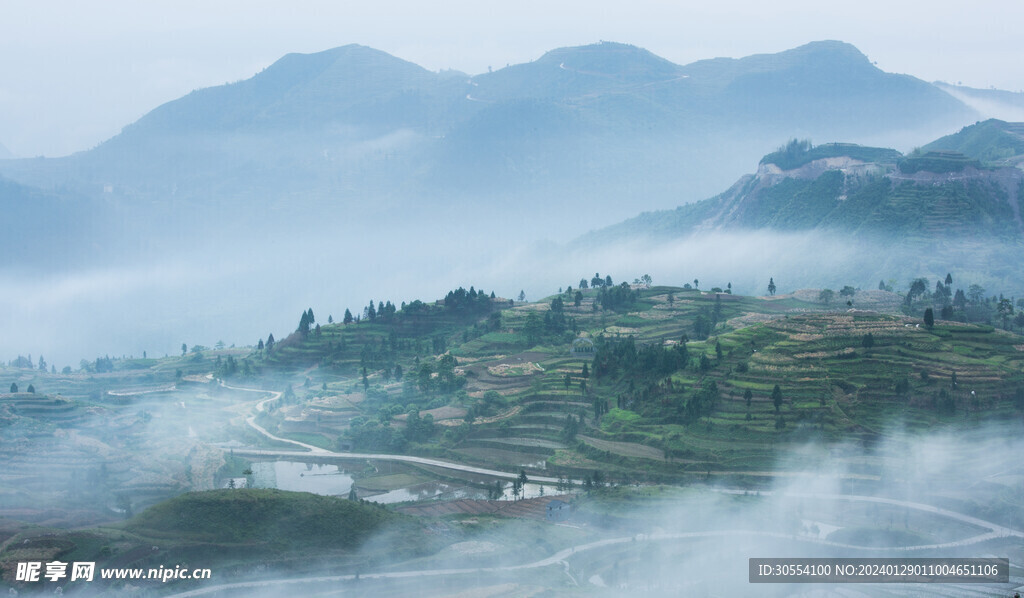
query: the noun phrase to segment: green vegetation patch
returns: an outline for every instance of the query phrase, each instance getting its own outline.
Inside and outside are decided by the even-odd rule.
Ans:
[[[292,546],[354,548],[385,524],[401,522],[404,518],[379,506],[333,497],[268,489],[232,489],[189,493],[158,504],[125,523],[126,529],[144,536],[193,539],[221,543],[252,543],[276,545],[285,548]]]

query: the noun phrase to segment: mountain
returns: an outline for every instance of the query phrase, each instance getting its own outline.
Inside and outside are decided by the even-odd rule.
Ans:
[[[727,233],[767,232],[838,240],[850,254],[836,257],[823,250],[818,259],[830,281],[855,280],[865,285],[874,280],[928,275],[938,277],[955,269],[1005,290],[1020,289],[1024,271],[1015,257],[1024,246],[1024,222],[1021,217],[1024,200],[1024,170],[1007,164],[1021,162],[1008,157],[1020,151],[1018,133],[1023,124],[986,121],[934,142],[906,156],[894,150],[838,143],[815,146],[794,140],[761,159],[757,173],[743,176],[723,194],[669,211],[652,211],[580,238],[576,247],[590,247],[643,240],[657,246],[683,239],[699,239]],[[784,261],[776,266],[783,272],[788,267]],[[832,258],[848,260],[834,263]]]
[[[552,50],[535,61],[475,76],[454,72],[435,73],[372,48],[351,45],[313,54],[289,54],[248,80],[197,91],[157,108],[93,150],[58,159],[13,161],[0,166],[0,173],[21,183],[48,189],[61,188],[131,202],[170,203],[205,209],[211,205],[277,208],[298,201],[309,208],[359,210],[376,201],[391,215],[422,202],[454,202],[473,210],[491,211],[509,197],[528,208],[543,207],[587,225],[608,220],[589,215],[596,207],[625,218],[630,203],[663,208],[678,202],[681,187],[687,189],[684,199],[699,199],[735,177],[745,164],[790,135],[900,142],[911,131],[949,130],[976,116],[971,109],[932,85],[908,76],[883,73],[848,43],[815,42],[778,54],[701,61],[682,67],[635,46],[607,43]]]
[[[16,183],[0,176],[0,197],[3,203],[5,216],[0,224],[0,253],[9,257],[4,269],[34,271],[86,266],[100,260],[115,259],[117,252],[102,240],[105,235],[115,235],[124,232],[123,222],[116,215],[117,209],[103,201],[84,197],[72,192],[48,191]]]
[[[546,239],[566,239],[637,214],[704,198],[726,187],[762,156],[791,136],[909,148],[978,120],[978,113],[931,84],[879,70],[852,45],[820,41],[781,53],[678,65],[632,45],[605,43],[551,50],[534,61],[478,75],[431,71],[374,49],[351,45],[313,54],[289,54],[247,80],[196,91],[157,108],[94,149],[62,158],[0,161],[0,177],[11,182],[0,199],[25,213],[7,224],[1,249],[13,257],[0,270],[0,312],[7,313],[0,353],[40,353],[74,363],[82,358],[124,350],[172,352],[184,342],[213,345],[212,329],[236,342],[269,332],[252,328],[266,313],[289,314],[318,297],[331,296],[342,306],[401,292],[428,294],[459,285],[469,272],[488,274],[478,281],[509,295],[560,284],[553,267],[539,273],[535,263],[551,264],[551,250],[533,248]],[[271,328],[279,332],[295,324],[281,314]]]

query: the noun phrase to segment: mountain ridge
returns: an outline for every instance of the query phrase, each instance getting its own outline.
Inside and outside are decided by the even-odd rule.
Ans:
[[[283,190],[338,198],[330,155],[345,155],[369,141],[404,131],[411,134],[400,154],[409,159],[404,180],[382,185],[419,193],[451,192],[437,182],[463,176],[467,169],[461,158],[472,157],[480,175],[466,192],[487,192],[489,179],[499,185],[527,181],[530,195],[546,195],[545,189],[616,185],[624,194],[632,191],[621,180],[631,169],[656,182],[655,202],[667,200],[665,192],[681,176],[664,171],[669,163],[694,163],[693,171],[708,172],[706,145],[712,144],[728,153],[792,134],[842,138],[844,133],[906,129],[972,117],[972,112],[949,95],[918,79],[881,72],[853,45],[832,41],[810,43],[785,52],[734,59],[711,59],[680,66],[637,46],[612,42],[552,49],[536,60],[473,76],[436,73],[381,51],[353,44],[310,54],[287,54],[248,80],[198,90],[156,108],[93,150],[37,163],[18,161],[0,167],[6,177],[41,188],[56,188],[56,181],[89,195],[110,184],[137,197],[157,198],[174,188],[176,195],[208,195],[207,190],[254,199],[253,190],[238,182],[260,177],[255,171],[276,171]],[[362,190],[383,188],[375,170],[381,159],[371,156],[372,166],[350,172],[343,199],[359,196]],[[561,119],[576,120],[582,129],[568,129],[574,137],[586,139],[585,146],[545,132]],[[187,181],[168,172],[188,170]],[[566,161],[567,150],[581,155]],[[524,113],[523,101],[535,104]]]

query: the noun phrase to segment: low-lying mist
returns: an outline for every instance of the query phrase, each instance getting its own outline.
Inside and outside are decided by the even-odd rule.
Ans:
[[[800,288],[841,288],[846,285],[874,290],[882,279],[903,290],[914,277],[936,278],[952,272],[957,287],[978,283],[993,293],[1021,291],[1012,257],[1018,249],[997,243],[983,244],[951,238],[928,247],[826,232],[706,231],[683,238],[574,243],[532,242],[521,229],[479,229],[404,224],[387,236],[371,231],[334,232],[331,221],[310,226],[303,236],[287,234],[243,240],[235,237],[183,241],[177,249],[145,254],[116,266],[78,269],[65,272],[0,271],[0,311],[3,315],[0,355],[12,360],[16,355],[43,355],[59,368],[99,356],[176,354],[182,344],[212,346],[218,341],[241,346],[251,344],[273,332],[278,339],[294,330],[302,311],[312,306],[319,322],[340,318],[346,308],[358,315],[369,301],[430,301],[444,296],[450,289],[471,285],[510,299],[525,291],[528,300],[538,300],[597,272],[619,284],[650,274],[656,284],[681,285],[698,280],[701,289],[731,285],[735,293],[764,295],[769,278],[774,278],[781,294]]]

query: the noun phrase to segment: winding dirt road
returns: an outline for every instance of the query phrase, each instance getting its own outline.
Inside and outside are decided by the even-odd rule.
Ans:
[[[380,460],[404,462],[431,466],[503,479],[514,480],[519,476],[519,472],[510,472],[466,465],[438,459],[403,455],[367,453],[335,452],[297,441],[279,437],[272,434],[255,422],[257,415],[264,411],[266,403],[281,398],[282,392],[230,386],[220,383],[225,388],[238,391],[265,393],[271,393],[272,396],[257,403],[256,413],[246,418],[247,424],[262,435],[276,441],[299,446],[306,451],[271,449],[233,449],[233,454],[248,456],[279,457],[307,457],[311,456],[335,458]],[[554,484],[559,482],[558,478],[543,476],[529,476],[530,481]]]

